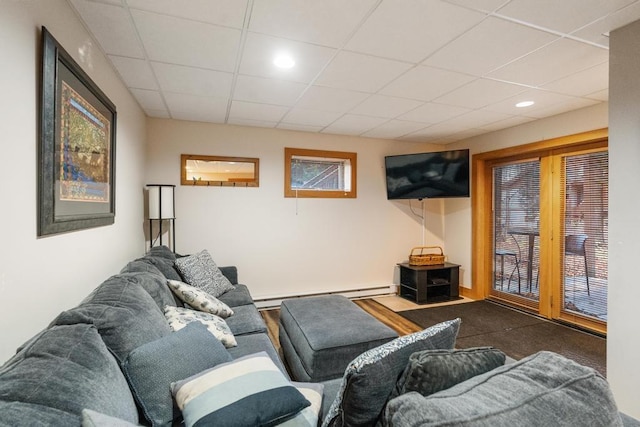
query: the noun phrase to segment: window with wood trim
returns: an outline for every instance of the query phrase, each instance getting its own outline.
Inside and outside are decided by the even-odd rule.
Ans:
[[[357,198],[357,153],[293,148],[285,148],[285,197],[316,198]]]

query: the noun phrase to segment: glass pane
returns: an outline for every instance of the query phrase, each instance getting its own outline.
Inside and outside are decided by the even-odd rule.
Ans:
[[[540,167],[539,160],[494,167],[493,171],[494,201],[494,249],[495,253],[493,290],[517,295],[535,301],[539,299],[538,269],[539,257],[539,219]]]
[[[348,161],[342,161],[315,159],[293,158],[291,161],[291,188],[294,189],[344,191],[350,190],[346,176],[350,176],[350,172],[348,169]]]
[[[569,156],[564,159],[565,227],[563,278],[564,311],[576,313],[606,321],[607,316],[608,240],[608,152],[601,152],[583,155]]]

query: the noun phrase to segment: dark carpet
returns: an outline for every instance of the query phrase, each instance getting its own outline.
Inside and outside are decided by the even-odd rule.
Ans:
[[[399,312],[397,314],[425,328],[443,321],[460,317],[462,321],[456,344],[457,349],[481,346],[492,346],[501,350],[509,356],[517,360],[543,350],[553,351],[584,365],[592,367],[599,371],[602,375],[606,376],[606,339],[487,301],[478,301],[467,303]]]

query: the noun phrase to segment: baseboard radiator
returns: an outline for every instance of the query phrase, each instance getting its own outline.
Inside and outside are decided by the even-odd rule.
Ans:
[[[282,301],[306,297],[329,295],[341,295],[351,299],[355,299],[378,296],[395,295],[396,293],[396,285],[383,286],[349,290],[329,291],[317,293],[313,293],[290,295],[285,295],[262,298],[257,298],[254,300],[255,304],[258,309],[267,309],[278,308]]]

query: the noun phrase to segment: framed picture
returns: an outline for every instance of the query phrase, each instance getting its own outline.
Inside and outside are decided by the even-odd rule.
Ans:
[[[39,207],[38,236],[54,234],[113,224],[115,217],[115,154],[116,110],[114,105],[46,29],[42,27],[42,64],[39,149],[38,203]]]

